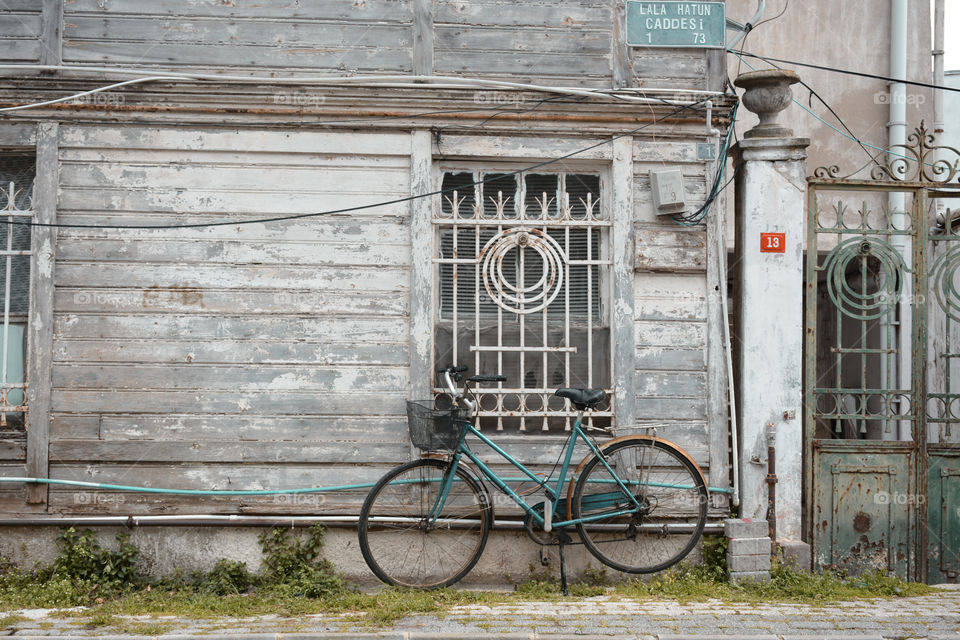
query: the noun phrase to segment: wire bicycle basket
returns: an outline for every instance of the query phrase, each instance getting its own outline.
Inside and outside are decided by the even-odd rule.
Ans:
[[[407,413],[410,438],[413,445],[423,451],[452,453],[457,449],[468,422],[469,414],[467,410],[455,407],[451,409],[435,409],[432,401],[407,401]]]

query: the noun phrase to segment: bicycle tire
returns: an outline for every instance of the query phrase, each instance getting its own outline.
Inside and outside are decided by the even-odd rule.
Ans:
[[[630,573],[653,573],[667,568],[679,562],[690,553],[701,537],[707,518],[708,492],[701,472],[689,456],[679,447],[661,439],[647,436],[627,436],[609,443],[600,450],[621,479],[637,489],[634,494],[643,507],[631,514],[608,517],[577,524],[578,532],[586,547],[598,560],[617,570]],[[630,503],[598,456],[593,456],[585,466],[577,481],[573,496],[572,512],[575,519],[600,516],[604,513],[631,508]]]
[[[433,525],[427,519],[450,463],[442,460],[422,459],[398,466],[383,476],[367,495],[361,510],[358,531],[360,548],[367,565],[380,580],[391,585],[424,589],[435,589],[451,585],[464,577],[475,566],[483,551],[493,522],[493,511],[487,492],[473,475],[459,466],[442,512]]]

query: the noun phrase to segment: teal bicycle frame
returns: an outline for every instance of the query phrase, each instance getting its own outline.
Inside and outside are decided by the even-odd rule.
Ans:
[[[444,477],[440,492],[429,516],[429,521],[434,523],[443,509],[461,459],[465,456],[479,469],[482,475],[508,496],[530,516],[536,524],[547,531],[610,517],[634,513],[642,507],[636,498],[601,454],[599,449],[582,429],[582,411],[578,416],[566,444],[561,468],[555,486],[550,486],[550,478],[545,480],[535,475],[526,467],[469,423],[467,424],[449,468]],[[619,491],[593,496],[594,503],[600,505],[607,502],[609,506],[627,501],[631,504],[631,508],[604,512],[590,516],[578,518],[547,523],[547,509],[549,504],[551,516],[560,500],[562,489],[566,482],[577,439],[582,439],[592,453],[598,457],[618,486]],[[546,496],[543,517],[539,514],[495,472],[486,465],[466,444],[467,434],[474,435],[532,481],[544,489]]]

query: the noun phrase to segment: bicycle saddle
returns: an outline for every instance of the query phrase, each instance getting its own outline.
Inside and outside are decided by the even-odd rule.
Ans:
[[[562,388],[555,391],[555,396],[570,399],[571,401],[578,410],[582,410],[592,408],[606,399],[606,394],[603,389],[595,388],[578,389],[572,388]]]

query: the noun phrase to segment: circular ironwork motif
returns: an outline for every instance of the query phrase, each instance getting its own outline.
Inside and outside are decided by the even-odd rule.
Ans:
[[[859,320],[877,319],[891,312],[896,306],[902,292],[906,266],[899,252],[886,242],[875,238],[853,238],[837,245],[828,256],[823,267],[827,277],[828,292],[833,303],[846,315]],[[859,283],[851,283],[851,278],[859,279]]]
[[[483,283],[491,300],[506,311],[518,314],[530,314],[544,309],[556,299],[562,289],[566,254],[556,241],[540,229],[526,228],[513,228],[499,233],[489,240],[481,253],[481,268]],[[504,274],[503,263],[511,251],[516,250],[522,253],[528,249],[535,251],[542,261],[543,268],[538,280],[531,284],[509,282]],[[527,276],[518,268],[518,277]]]
[[[960,323],[960,289],[958,285],[956,276],[960,267],[960,248],[954,247],[936,260],[930,274],[932,286],[939,304],[949,318]]]

